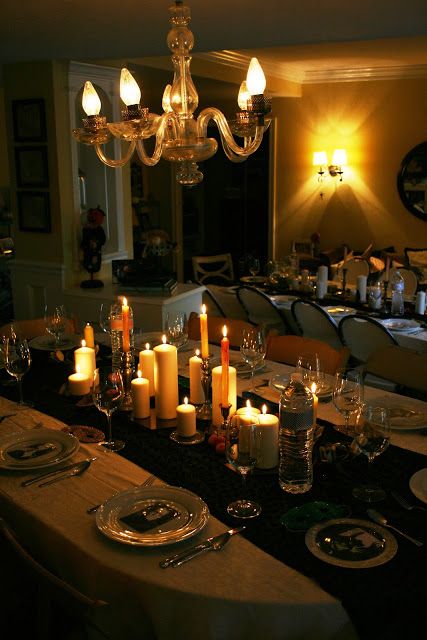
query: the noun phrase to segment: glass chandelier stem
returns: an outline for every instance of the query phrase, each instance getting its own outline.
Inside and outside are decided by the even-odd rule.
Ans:
[[[162,147],[165,134],[165,130],[170,120],[174,120],[170,113],[163,113],[159,120],[160,120],[156,134],[156,144],[152,156],[149,156],[146,152],[143,139],[137,140],[136,145],[137,152],[141,162],[148,166],[154,166],[159,162],[162,152]]]
[[[233,161],[233,157],[228,154],[227,149],[237,156],[242,156],[246,158],[257,150],[261,144],[265,127],[256,125],[255,130],[255,136],[251,137],[245,138],[244,146],[242,147],[235,142],[234,138],[226,119],[224,115],[219,109],[211,107],[202,110],[197,120],[198,131],[198,135],[205,138],[207,134],[207,127],[210,120],[214,121],[220,132],[223,148],[229,159]]]
[[[136,144],[135,141],[130,141],[126,154],[121,159],[115,160],[107,157],[104,153],[101,146],[99,144],[95,144],[95,150],[98,157],[103,163],[110,167],[114,168],[118,168],[123,166],[129,161],[133,154],[135,149]]]

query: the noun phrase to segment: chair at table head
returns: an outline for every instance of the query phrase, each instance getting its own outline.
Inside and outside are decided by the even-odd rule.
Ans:
[[[339,324],[339,333],[343,342],[350,350],[352,358],[359,364],[365,364],[370,354],[378,348],[383,346],[396,345],[397,342],[389,330],[374,318],[357,314],[346,316],[342,318]]]
[[[357,284],[357,276],[361,275],[368,276],[370,271],[369,263],[364,259],[358,257],[354,257],[344,262],[343,268],[347,269],[346,278],[346,284]]]
[[[418,279],[416,273],[412,269],[401,267],[403,268],[392,267],[389,271],[389,284],[387,292],[387,296],[391,298],[392,291],[392,287],[391,285],[393,276],[398,269],[404,281],[404,296],[414,296],[417,290],[418,286]],[[386,277],[385,271],[380,277],[380,281],[384,281]]]
[[[317,353],[320,360],[322,373],[333,375],[339,370],[346,366],[351,351],[346,347],[342,347],[339,351],[324,342],[317,340],[294,335],[270,335],[267,339],[266,359],[294,366],[297,364],[298,357],[303,353]]]
[[[396,391],[402,394],[417,397],[423,400],[427,400],[427,354],[418,352],[412,349],[405,348],[398,345],[390,344],[376,349],[369,354],[365,367],[365,371],[369,375],[391,383],[397,385]]]
[[[208,315],[208,327],[209,343],[219,345],[223,336],[223,326],[226,325],[228,331],[227,335],[229,339],[231,348],[239,350],[241,342],[243,329],[255,328],[253,324],[237,319],[224,317],[212,316]],[[191,312],[188,321],[188,338],[192,340],[200,340],[200,320],[199,315],[195,312]]]
[[[194,280],[201,284],[206,284],[210,283],[228,285],[234,283],[234,269],[231,253],[225,253],[209,256],[192,256],[192,263]]]
[[[336,323],[324,309],[319,305],[310,301],[299,299],[293,302],[291,308],[292,315],[303,336],[319,340],[328,344],[335,349],[340,350],[343,345],[338,332],[338,327]]]
[[[20,541],[16,533],[4,519],[0,517],[0,532],[1,548],[5,555],[6,562],[2,566],[3,573],[10,572],[11,580],[17,581],[17,575],[23,586],[31,589],[32,596],[29,603],[25,601],[22,605],[29,606],[30,610],[22,609],[15,613],[30,618],[31,637],[37,640],[53,640],[60,637],[65,640],[75,638],[86,638],[88,632],[94,633],[96,638],[108,638],[100,624],[103,615],[109,608],[106,602],[88,597],[69,583],[59,577],[37,559]],[[19,606],[21,594],[14,594],[15,602],[11,599],[11,606]],[[20,630],[19,620],[15,620],[14,629]],[[9,610],[10,620],[14,612]]]
[[[278,307],[274,303],[267,294],[251,286],[243,286],[237,289],[237,296],[240,302],[246,311],[249,321],[255,324],[264,326],[267,334],[271,332],[281,334],[285,334],[290,332],[285,318]]]

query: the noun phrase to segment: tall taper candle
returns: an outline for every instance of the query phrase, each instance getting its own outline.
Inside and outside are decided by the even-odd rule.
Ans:
[[[209,357],[208,329],[208,322],[206,310],[206,307],[203,303],[202,308],[202,312],[200,315],[200,324],[201,346],[201,353],[203,359]]]
[[[166,343],[166,336],[163,335],[161,344],[154,347],[155,361],[155,398],[156,414],[159,419],[171,419],[176,418],[176,409],[178,405],[178,371],[177,350],[175,346]]]
[[[145,349],[139,352],[139,368],[144,378],[148,379],[149,383],[149,392],[150,396],[155,396],[154,373],[154,352],[150,348],[150,343],[145,343]]]
[[[212,425],[216,427],[220,426],[223,422],[220,406],[222,402],[222,366],[217,366],[212,369]],[[229,387],[228,396],[226,404],[232,405],[231,406],[229,414],[231,417],[236,412],[237,400],[237,381],[236,369],[233,367],[229,367],[228,370]]]
[[[129,307],[127,303],[127,299],[123,297],[122,308],[122,315],[123,337],[123,352],[129,352],[130,348],[129,325]]]
[[[94,335],[93,327],[88,323],[87,323],[84,328],[84,337],[86,344],[86,346],[93,349],[95,348]]]
[[[203,390],[201,382],[201,368],[202,360],[200,357],[200,352],[197,348],[195,355],[189,358],[190,386],[190,399],[193,404],[202,404],[205,399]]]
[[[223,337],[221,341],[221,365],[222,369],[221,386],[221,402],[224,407],[228,404],[229,386],[229,340],[227,337],[227,328],[225,324],[223,327]]]

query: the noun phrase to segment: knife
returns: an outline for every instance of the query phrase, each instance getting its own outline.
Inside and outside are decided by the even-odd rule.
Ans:
[[[81,461],[72,463],[66,466],[58,468],[49,472],[44,473],[30,479],[21,482],[21,486],[25,487],[44,479],[55,475],[64,472],[69,471],[76,468],[79,469],[81,465],[85,463],[86,459]]]
[[[37,486],[42,487],[47,486],[60,481],[67,478],[75,476],[80,475],[89,468],[93,460],[97,460],[96,456],[95,458],[87,459],[82,461],[71,470],[63,474],[56,475],[52,478],[41,483]]]
[[[178,553],[160,562],[159,565],[162,568],[166,568],[170,566],[176,567],[206,551],[213,550],[220,551],[223,547],[233,535],[239,533],[245,529],[245,526],[239,526],[216,536],[208,538],[207,539],[185,551]]]

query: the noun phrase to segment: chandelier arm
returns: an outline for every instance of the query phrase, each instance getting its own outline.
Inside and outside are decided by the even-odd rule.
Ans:
[[[235,155],[247,157],[256,151],[259,147],[262,141],[264,130],[264,126],[255,126],[255,137],[245,138],[244,146],[242,147],[236,143],[227,121],[223,113],[218,108],[205,108],[199,115],[197,122],[199,136],[203,137],[207,137],[207,127],[210,120],[214,120],[220,132],[223,149],[227,153],[226,148],[228,147]]]
[[[101,145],[97,144],[94,145],[96,153],[99,159],[106,165],[113,168],[119,168],[125,165],[130,159],[135,149],[135,141],[130,141],[127,151],[124,157],[120,159],[116,160],[109,158],[105,155],[102,149]]]
[[[175,131],[175,118],[169,113],[162,113],[156,134],[156,141],[154,150],[152,156],[149,156],[146,152],[143,139],[138,140],[136,144],[137,153],[141,161],[144,164],[148,166],[155,166],[159,161],[161,157],[165,135],[165,130],[170,122],[173,131]]]

